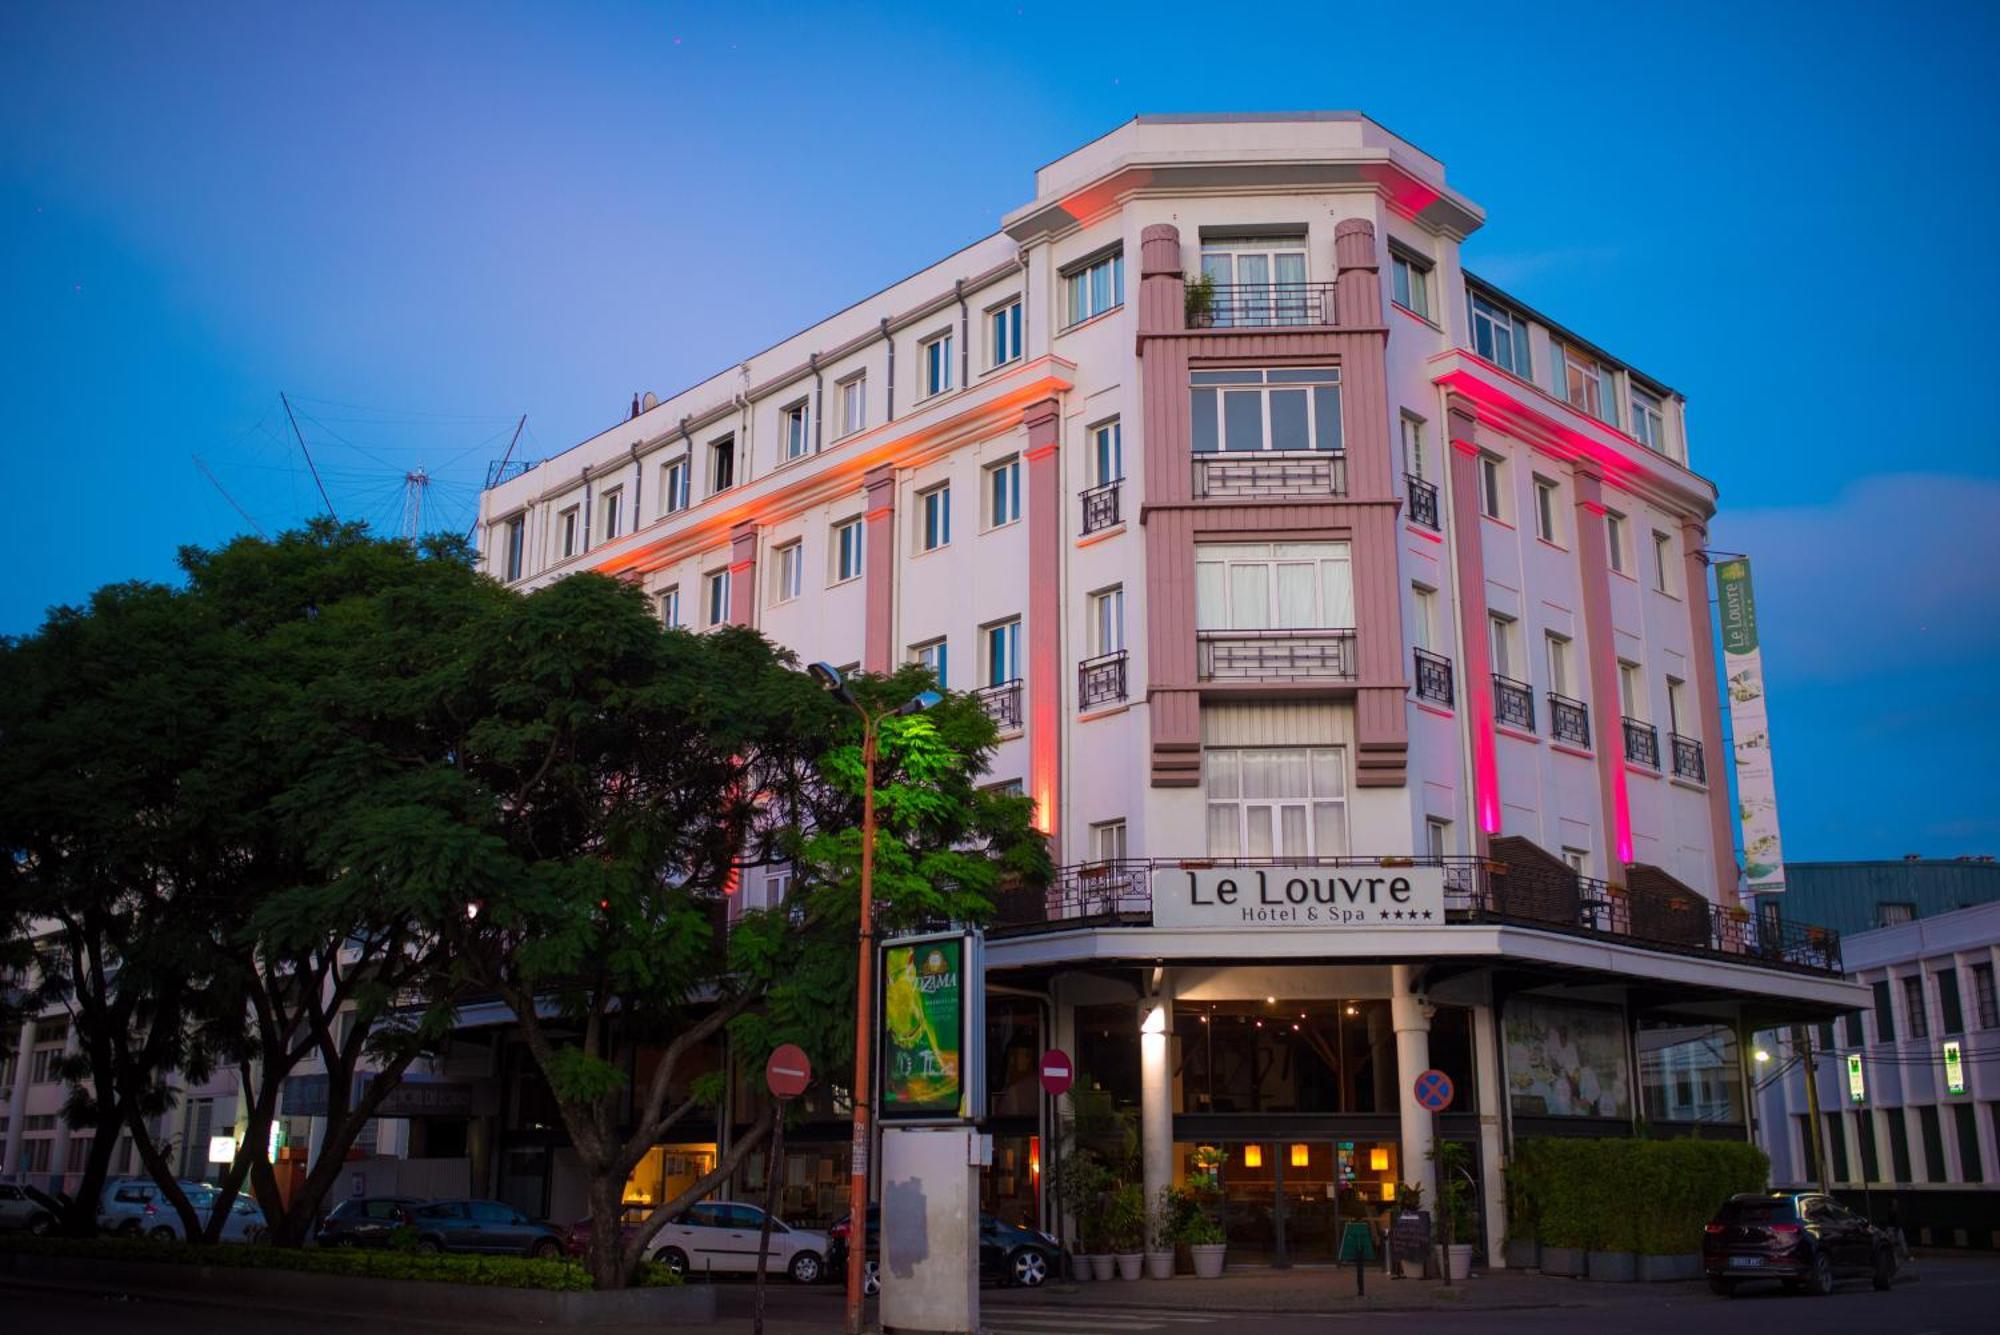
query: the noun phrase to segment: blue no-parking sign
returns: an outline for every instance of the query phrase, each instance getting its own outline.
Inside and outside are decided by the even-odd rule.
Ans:
[[[1434,1068],[1424,1071],[1414,1083],[1414,1095],[1419,1105],[1433,1112],[1441,1112],[1450,1105],[1455,1092],[1453,1083],[1449,1076],[1440,1070]]]

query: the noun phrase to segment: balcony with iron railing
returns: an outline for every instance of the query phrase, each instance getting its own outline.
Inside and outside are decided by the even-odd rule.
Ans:
[[[1186,328],[1212,330],[1329,326],[1337,323],[1336,286],[1333,282],[1217,284],[1198,279],[1188,284],[1186,291]]]
[[[1626,760],[1657,770],[1660,768],[1658,733],[1653,725],[1643,720],[1627,716],[1623,719],[1624,745]]]
[[[1454,671],[1451,659],[1421,648],[1414,648],[1415,693],[1417,698],[1451,708],[1454,703]]]
[[[1588,706],[1583,702],[1552,691],[1547,696],[1550,712],[1550,735],[1554,740],[1585,748],[1590,747],[1590,730]]]
[[[1197,632],[1198,674],[1201,680],[1215,682],[1240,681],[1276,682],[1352,680],[1356,678],[1355,631],[1350,628],[1309,629],[1205,630]]]
[[[972,692],[1002,733],[1021,730],[1023,724],[1023,711],[1022,707],[1023,681],[1017,678],[979,688]]]
[[[1699,740],[1670,733],[1674,776],[1706,784],[1705,763],[1702,744]]]
[[[1271,450],[1195,454],[1193,461],[1193,494],[1196,499],[1211,500],[1281,497],[1322,498],[1346,495],[1345,451],[1328,450],[1284,451]]]
[[[1127,652],[1121,649],[1082,661],[1079,665],[1078,701],[1080,709],[1089,710],[1124,701],[1127,695]]]
[[[1536,731],[1535,712],[1531,686],[1495,672],[1493,679],[1495,721],[1499,724],[1531,733]]]
[[[1081,533],[1086,535],[1116,526],[1121,522],[1120,494],[1121,480],[1114,480],[1080,492],[1082,509]]]
[[[995,912],[987,933],[994,940],[1084,928],[1152,926],[1152,880],[1154,872],[1224,867],[1398,868],[1442,865],[1445,883],[1446,927],[1497,924],[1583,937],[1652,950],[1831,976],[1842,974],[1841,938],[1832,930],[1712,904],[1698,896],[1624,886],[1553,869],[1537,869],[1471,857],[1368,858],[1340,857],[1315,859],[1128,859],[1063,866],[1046,885],[1005,884],[994,894]]]
[[[1413,475],[1405,475],[1409,498],[1409,517],[1411,521],[1435,531],[1441,531],[1439,515],[1439,499],[1437,486]]]

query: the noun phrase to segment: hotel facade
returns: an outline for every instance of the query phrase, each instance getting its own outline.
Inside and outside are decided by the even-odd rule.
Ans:
[[[1499,1264],[1508,1148],[1521,1136],[1631,1132],[1746,1136],[1747,1034],[1863,1005],[1841,974],[1838,937],[1739,904],[1704,549],[1717,492],[1692,466],[1681,396],[1461,267],[1460,246],[1484,219],[1433,158],[1359,114],[1138,118],[1036,171],[1033,196],[988,237],[838,314],[534,467],[501,469],[481,500],[480,550],[493,576],[527,589],[587,568],[634,581],[674,626],[751,625],[804,658],[877,672],[922,661],[948,689],[978,692],[1002,730],[993,778],[1030,796],[1061,870],[1053,887],[1003,895],[986,944],[991,1208],[1055,1221],[1040,1184],[1062,1113],[1035,1082],[1044,1048],[1070,1051],[1082,1078],[1136,1112],[1149,1199],[1205,1149],[1220,1151],[1233,1261],[1330,1258],[1340,1217],[1385,1215],[1402,1183],[1428,1180],[1434,1134],[1470,1146],[1488,1259]],[[560,1139],[503,1091],[476,1181],[562,1216]],[[787,1214],[823,1220],[845,1209],[845,1130],[830,1102],[784,1168]],[[751,1114],[746,1080],[707,1142],[665,1147],[631,1192],[648,1200],[703,1164]],[[509,1078],[504,1037],[441,1065],[486,1082]],[[1453,1102],[1435,1119],[1411,1092],[1430,1067],[1453,1078]],[[771,867],[745,877],[743,904],[770,903],[787,873]]]

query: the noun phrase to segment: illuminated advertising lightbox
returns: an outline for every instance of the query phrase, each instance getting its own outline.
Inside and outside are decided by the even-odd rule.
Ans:
[[[983,1113],[983,1081],[971,1078],[983,1070],[983,964],[976,934],[951,933],[899,939],[886,944],[880,953],[881,1007],[878,1026],[880,1113],[884,1120],[950,1122],[969,1120]]]
[[[1946,1087],[1948,1092],[1953,1095],[1963,1095],[1966,1089],[1963,1070],[1961,1043],[1956,1039],[1944,1041],[1942,1048]]]
[[[1865,1097],[1865,1086],[1862,1055],[1858,1053],[1851,1053],[1846,1057],[1848,1092],[1852,1103],[1861,1104]]]

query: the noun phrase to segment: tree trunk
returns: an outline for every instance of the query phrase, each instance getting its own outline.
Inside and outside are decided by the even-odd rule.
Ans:
[[[108,1166],[124,1117],[122,1104],[111,1109],[109,1118],[104,1115],[104,1105],[99,1103],[97,1128],[85,1166],[83,1179],[63,1215],[60,1229],[67,1236],[88,1237],[96,1233],[99,1201],[108,1172]]]
[[[596,1289],[613,1290],[628,1287],[636,1271],[636,1265],[628,1265],[622,1235],[622,1200],[624,1183],[607,1173],[593,1173],[588,1186],[588,1199],[591,1228],[584,1262]]]

